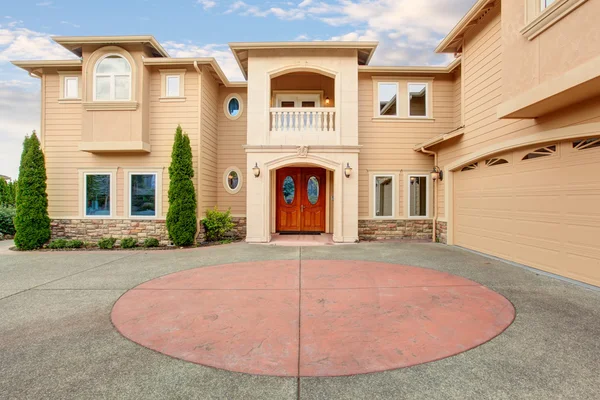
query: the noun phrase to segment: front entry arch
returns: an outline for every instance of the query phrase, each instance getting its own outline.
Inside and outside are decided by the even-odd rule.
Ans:
[[[298,167],[286,167],[276,171],[275,203],[276,211],[276,232],[325,232],[326,226],[326,170],[322,168],[308,167],[304,168]]]

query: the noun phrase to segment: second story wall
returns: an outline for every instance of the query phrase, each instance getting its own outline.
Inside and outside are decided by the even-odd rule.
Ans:
[[[212,209],[217,203],[217,180],[218,124],[217,106],[219,95],[219,85],[211,75],[207,67],[202,67],[201,100],[201,120],[200,167],[198,184],[200,215],[203,215],[207,209]]]
[[[358,74],[357,51],[353,49],[282,49],[278,50],[250,50],[248,60],[248,132],[247,143],[253,145],[285,144],[298,145],[356,145],[358,141],[358,122],[357,118],[358,96]],[[294,132],[271,132],[271,116],[270,112],[272,92],[271,80],[289,73],[310,72],[324,75],[335,80],[335,132],[310,133]],[[299,88],[289,87],[294,90]]]
[[[531,33],[521,31],[533,20],[540,6],[540,0],[502,0],[502,20],[501,25],[502,39],[499,43],[503,48],[503,63],[505,67],[502,74],[504,91],[503,96],[506,100],[544,82],[557,77],[595,57],[600,54],[600,29],[598,25],[598,16],[600,16],[600,1],[590,0],[582,2],[578,0],[557,1],[545,11],[545,14],[557,14],[563,11],[552,12],[554,8],[568,9],[577,4],[581,4],[562,18],[557,18],[555,23],[529,40]],[[556,18],[549,15],[546,20]]]

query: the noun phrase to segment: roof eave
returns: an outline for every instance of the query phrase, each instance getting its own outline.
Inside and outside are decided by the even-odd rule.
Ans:
[[[164,57],[170,57],[168,53],[152,35],[133,35],[131,36],[52,36],[51,39],[76,55],[80,56],[82,55],[74,50],[85,44],[94,44],[113,43],[117,44],[140,43],[149,43],[158,53]]]

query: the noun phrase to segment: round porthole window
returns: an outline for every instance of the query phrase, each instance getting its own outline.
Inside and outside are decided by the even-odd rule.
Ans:
[[[242,174],[238,167],[231,167],[226,169],[223,176],[223,183],[225,190],[231,194],[235,194],[241,189],[242,185]]]
[[[223,105],[225,114],[227,118],[234,120],[240,117],[243,111],[243,104],[241,98],[238,94],[232,94],[227,96]]]

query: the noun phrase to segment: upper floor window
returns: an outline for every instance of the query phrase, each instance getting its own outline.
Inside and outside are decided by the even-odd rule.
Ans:
[[[540,0],[541,2],[541,10],[543,10],[545,9],[554,3],[555,0]]]
[[[79,99],[79,78],[76,76],[64,76],[63,89],[64,91],[63,96],[64,99]]]
[[[378,85],[378,87],[379,116],[398,116],[398,84],[389,82],[380,82]]]
[[[179,97],[180,95],[180,75],[167,75],[166,78],[166,97]]]
[[[131,66],[127,60],[122,56],[113,54],[102,58],[96,65],[94,73],[94,100],[101,101],[127,101],[131,99],[131,83],[132,73]]]
[[[408,88],[409,117],[427,117],[427,83],[409,83]]]

